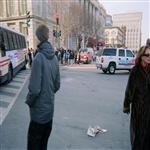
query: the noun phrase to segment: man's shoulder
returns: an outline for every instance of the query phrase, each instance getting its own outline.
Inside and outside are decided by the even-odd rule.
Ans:
[[[36,57],[35,55],[35,59],[38,59],[43,57],[43,54],[41,52],[37,52]]]
[[[34,58],[34,59],[35,62],[39,62],[43,59],[41,58],[44,57],[42,53],[38,52],[37,53],[35,57]]]

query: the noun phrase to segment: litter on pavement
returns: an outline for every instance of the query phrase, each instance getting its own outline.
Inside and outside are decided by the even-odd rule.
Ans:
[[[94,128],[90,126],[89,127],[87,131],[87,135],[93,137],[97,136],[95,135],[99,133],[103,133],[107,132],[107,130],[102,128],[99,126],[95,126]]]

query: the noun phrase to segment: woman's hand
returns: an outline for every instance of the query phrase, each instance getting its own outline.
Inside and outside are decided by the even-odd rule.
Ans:
[[[123,110],[124,113],[129,114],[130,112],[130,107],[124,107]]]

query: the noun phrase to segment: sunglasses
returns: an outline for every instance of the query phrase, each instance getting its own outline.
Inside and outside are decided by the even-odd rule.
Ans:
[[[150,54],[146,53],[148,54],[143,54],[143,56],[149,57],[150,55]]]

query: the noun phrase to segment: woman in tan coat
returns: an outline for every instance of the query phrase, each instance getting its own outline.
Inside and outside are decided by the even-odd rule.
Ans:
[[[127,114],[131,112],[130,129],[131,140],[131,144],[132,150],[150,150],[150,46],[142,46],[138,52],[136,59],[136,63],[131,72],[130,73],[126,90],[125,95],[124,103],[123,112]]]

